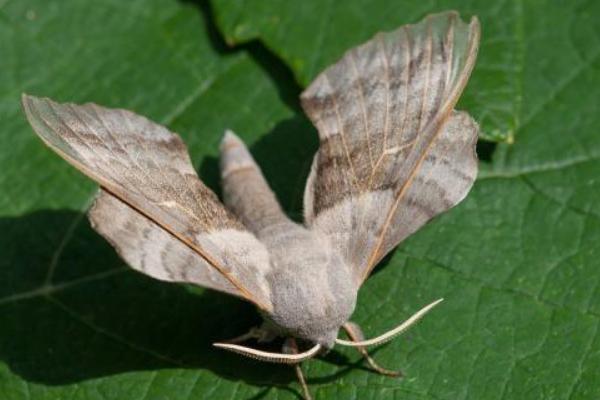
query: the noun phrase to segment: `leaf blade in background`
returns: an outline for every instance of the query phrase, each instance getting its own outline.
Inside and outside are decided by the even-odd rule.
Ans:
[[[299,219],[304,179],[317,143],[316,133],[289,97],[290,77],[275,73],[277,59],[256,44],[226,51],[207,16],[206,7],[172,1],[58,1],[0,2],[0,112],[3,129],[0,139],[0,399],[108,399],[297,398],[299,391],[291,369],[259,363],[211,349],[210,342],[238,335],[259,321],[251,306],[217,293],[154,281],[127,269],[108,244],[92,231],[82,213],[96,188],[39,142],[20,113],[18,103],[21,90],[76,102],[88,101],[128,108],[164,123],[184,136],[195,164],[210,187],[218,188],[216,156],[221,132],[230,126],[246,139],[286,209]],[[431,300],[443,296],[447,300],[416,328],[374,353],[383,366],[403,369],[406,377],[400,381],[368,372],[355,351],[344,349],[303,365],[315,398],[490,399],[515,398],[594,399],[600,396],[599,372],[600,268],[597,245],[600,239],[598,105],[600,82],[598,4],[591,2],[452,2],[463,15],[481,14],[484,39],[477,68],[461,105],[501,134],[517,128],[513,144],[499,144],[464,203],[431,223],[401,245],[361,290],[354,318],[370,337],[386,330]],[[360,38],[447,8],[445,2],[407,4],[396,13],[397,1],[371,11],[352,4],[324,28],[329,31],[316,48],[311,37],[289,43],[263,40],[303,82]],[[304,23],[312,2],[248,2],[243,13],[227,2],[214,2],[217,20],[230,41],[227,24],[247,23],[248,29],[237,41],[269,33],[256,30],[284,7],[301,7],[294,11],[298,23]],[[307,70],[294,66],[294,59],[317,49]],[[356,23],[344,36],[333,35],[343,17]],[[320,22],[337,10],[332,6],[313,10]],[[321,34],[317,24],[307,24],[312,34]],[[281,31],[294,37],[294,26]]]
[[[538,74],[540,63],[545,63],[549,54],[564,54],[563,62],[547,71],[555,76],[569,75],[572,69],[569,61],[575,54],[568,41],[569,33],[561,28],[567,28],[580,11],[586,12],[586,1],[574,2],[568,5],[542,1],[528,2],[508,1],[491,3],[484,0],[460,2],[448,1],[394,3],[386,0],[354,0],[343,2],[312,0],[300,2],[273,0],[251,3],[232,0],[212,0],[215,18],[227,41],[233,45],[258,38],[288,64],[302,86],[306,85],[325,67],[340,58],[347,49],[365,41],[379,31],[390,31],[403,24],[416,22],[428,14],[456,8],[465,19],[475,14],[481,19],[483,39],[480,50],[480,57],[469,86],[459,106],[470,111],[481,124],[483,139],[510,143],[515,140],[515,134],[531,116],[531,109],[526,109],[529,101],[533,109],[544,106],[544,93],[537,88],[548,77]],[[547,15],[554,21],[543,21]],[[547,26],[551,22],[557,25]]]

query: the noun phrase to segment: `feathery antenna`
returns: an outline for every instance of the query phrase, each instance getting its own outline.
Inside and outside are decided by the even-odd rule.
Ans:
[[[299,363],[315,356],[321,349],[321,345],[317,344],[310,349],[304,352],[295,354],[288,354],[263,351],[244,346],[225,343],[213,343],[213,346],[227,350],[252,358],[262,361],[274,363],[291,364]]]
[[[443,301],[443,298],[437,300],[421,309],[404,322],[397,327],[375,338],[362,341],[351,341],[340,339],[335,340],[336,344],[353,347],[363,347],[377,345],[387,342],[408,329],[417,322],[428,312],[439,303]]]

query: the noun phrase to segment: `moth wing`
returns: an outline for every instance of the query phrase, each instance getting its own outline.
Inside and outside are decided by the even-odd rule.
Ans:
[[[188,246],[153,221],[105,190],[100,189],[88,214],[92,227],[113,245],[119,254],[133,269],[157,279],[165,281],[190,283],[227,293],[239,297],[240,293],[230,281]]]
[[[478,173],[475,146],[479,127],[467,114],[453,110],[473,68],[479,41],[479,23],[474,17],[469,24],[462,22],[455,11],[429,16],[418,24],[404,26],[390,33],[380,33],[367,43],[350,50],[335,64],[323,71],[304,92],[301,97],[303,108],[319,131],[320,147],[315,156],[304,195],[305,223],[309,228],[324,234],[354,269],[359,284],[363,282],[377,263],[400,242],[436,215],[454,206],[466,196]]]
[[[95,228],[112,242],[128,261],[132,261],[128,243],[122,234],[128,230],[136,235],[151,233],[156,243],[166,247],[173,246],[180,252],[183,245],[190,249],[183,255],[195,258],[188,268],[211,268],[214,272],[183,272],[184,264],[162,265],[145,268],[139,263],[134,268],[159,279],[186,281],[185,274],[193,282],[237,295],[254,303],[263,310],[271,310],[270,292],[266,279],[270,264],[268,252],[262,243],[222,206],[215,194],[200,181],[192,165],[184,143],[180,137],[148,119],[125,110],[104,108],[93,104],[78,105],[56,103],[51,100],[24,95],[22,101],[29,122],[44,142],[66,160],[102,186],[103,190],[91,215]],[[115,206],[112,222],[109,207]],[[168,267],[179,269],[171,272],[174,276],[169,276]],[[210,277],[209,283],[200,277]]]

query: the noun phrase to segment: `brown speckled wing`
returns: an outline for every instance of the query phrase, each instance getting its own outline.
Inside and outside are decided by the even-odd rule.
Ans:
[[[265,247],[231,214],[221,204],[215,194],[199,180],[189,158],[185,145],[179,137],[158,124],[126,110],[104,108],[93,104],[78,105],[57,103],[50,100],[24,95],[22,101],[29,122],[45,143],[70,163],[101,185],[102,190],[90,215],[94,227],[110,241],[124,258],[136,269],[158,279],[195,283],[239,296],[253,302],[260,308],[269,312],[271,306],[269,290],[265,277],[270,267],[269,255]],[[204,271],[189,271],[185,268],[202,268]],[[150,241],[141,246],[133,246],[145,240]]]
[[[479,23],[474,17],[468,25],[461,21],[456,12],[429,15],[418,24],[404,26],[393,32],[377,34],[372,40],[347,52],[342,59],[322,72],[301,96],[303,108],[319,131],[320,147],[314,159],[304,195],[305,222],[308,227],[324,234],[355,269],[358,284],[362,283],[376,264],[399,243],[436,215],[454,206],[465,197],[476,177],[477,165],[475,148],[479,126],[465,113],[454,111],[454,107],[467,81],[475,61],[479,40]]]

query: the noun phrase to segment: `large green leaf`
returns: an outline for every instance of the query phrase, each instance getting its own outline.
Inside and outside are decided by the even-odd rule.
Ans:
[[[291,1],[283,0],[244,1],[234,0],[212,0],[216,19],[228,42],[234,44],[258,38],[289,64],[301,85],[305,86],[325,67],[339,58],[345,50],[368,39],[378,31],[391,30],[401,25],[418,21],[426,14],[456,8],[465,18],[476,14],[482,22],[483,37],[478,64],[460,106],[473,114],[482,126],[482,137],[487,140],[513,142],[515,133],[532,118],[576,72],[572,62],[578,60],[580,55],[572,45],[572,28],[591,10],[587,1],[567,2],[537,1],[442,0],[430,1],[350,0],[342,2],[318,0]],[[548,59],[551,54],[559,57]]]
[[[240,334],[259,320],[251,306],[220,294],[154,281],[127,269],[107,243],[91,230],[83,214],[96,187],[40,144],[19,111],[19,94],[23,91],[64,100],[89,101],[136,110],[182,133],[203,178],[217,189],[217,143],[224,128],[231,127],[246,139],[286,208],[299,219],[303,181],[316,144],[316,133],[297,108],[292,79],[273,56],[255,44],[233,51],[225,50],[197,5],[172,1],[0,0],[0,280],[0,399],[170,399],[297,398],[299,392],[292,369],[262,364],[212,349],[210,342]],[[370,337],[389,328],[427,302],[443,295],[447,301],[409,333],[375,352],[383,365],[404,370],[402,381],[369,373],[357,354],[344,348],[303,366],[316,398],[489,399],[595,399],[600,397],[600,288],[600,179],[600,51],[599,2],[485,2],[462,0],[452,4],[464,14],[480,13],[484,32],[481,55],[463,106],[501,133],[517,128],[514,145],[499,144],[466,201],[407,240],[362,288],[355,317]],[[349,46],[377,31],[419,19],[423,14],[444,9],[442,2],[412,2],[396,13],[397,1],[361,8],[350,2],[312,6],[310,1],[274,4],[265,0],[246,4],[244,11],[228,1],[216,4],[215,12],[228,38],[233,38],[228,27],[249,26],[237,40],[259,37],[289,64],[302,84]],[[264,26],[279,17],[282,40],[269,39]],[[315,52],[303,66],[293,60]]]

